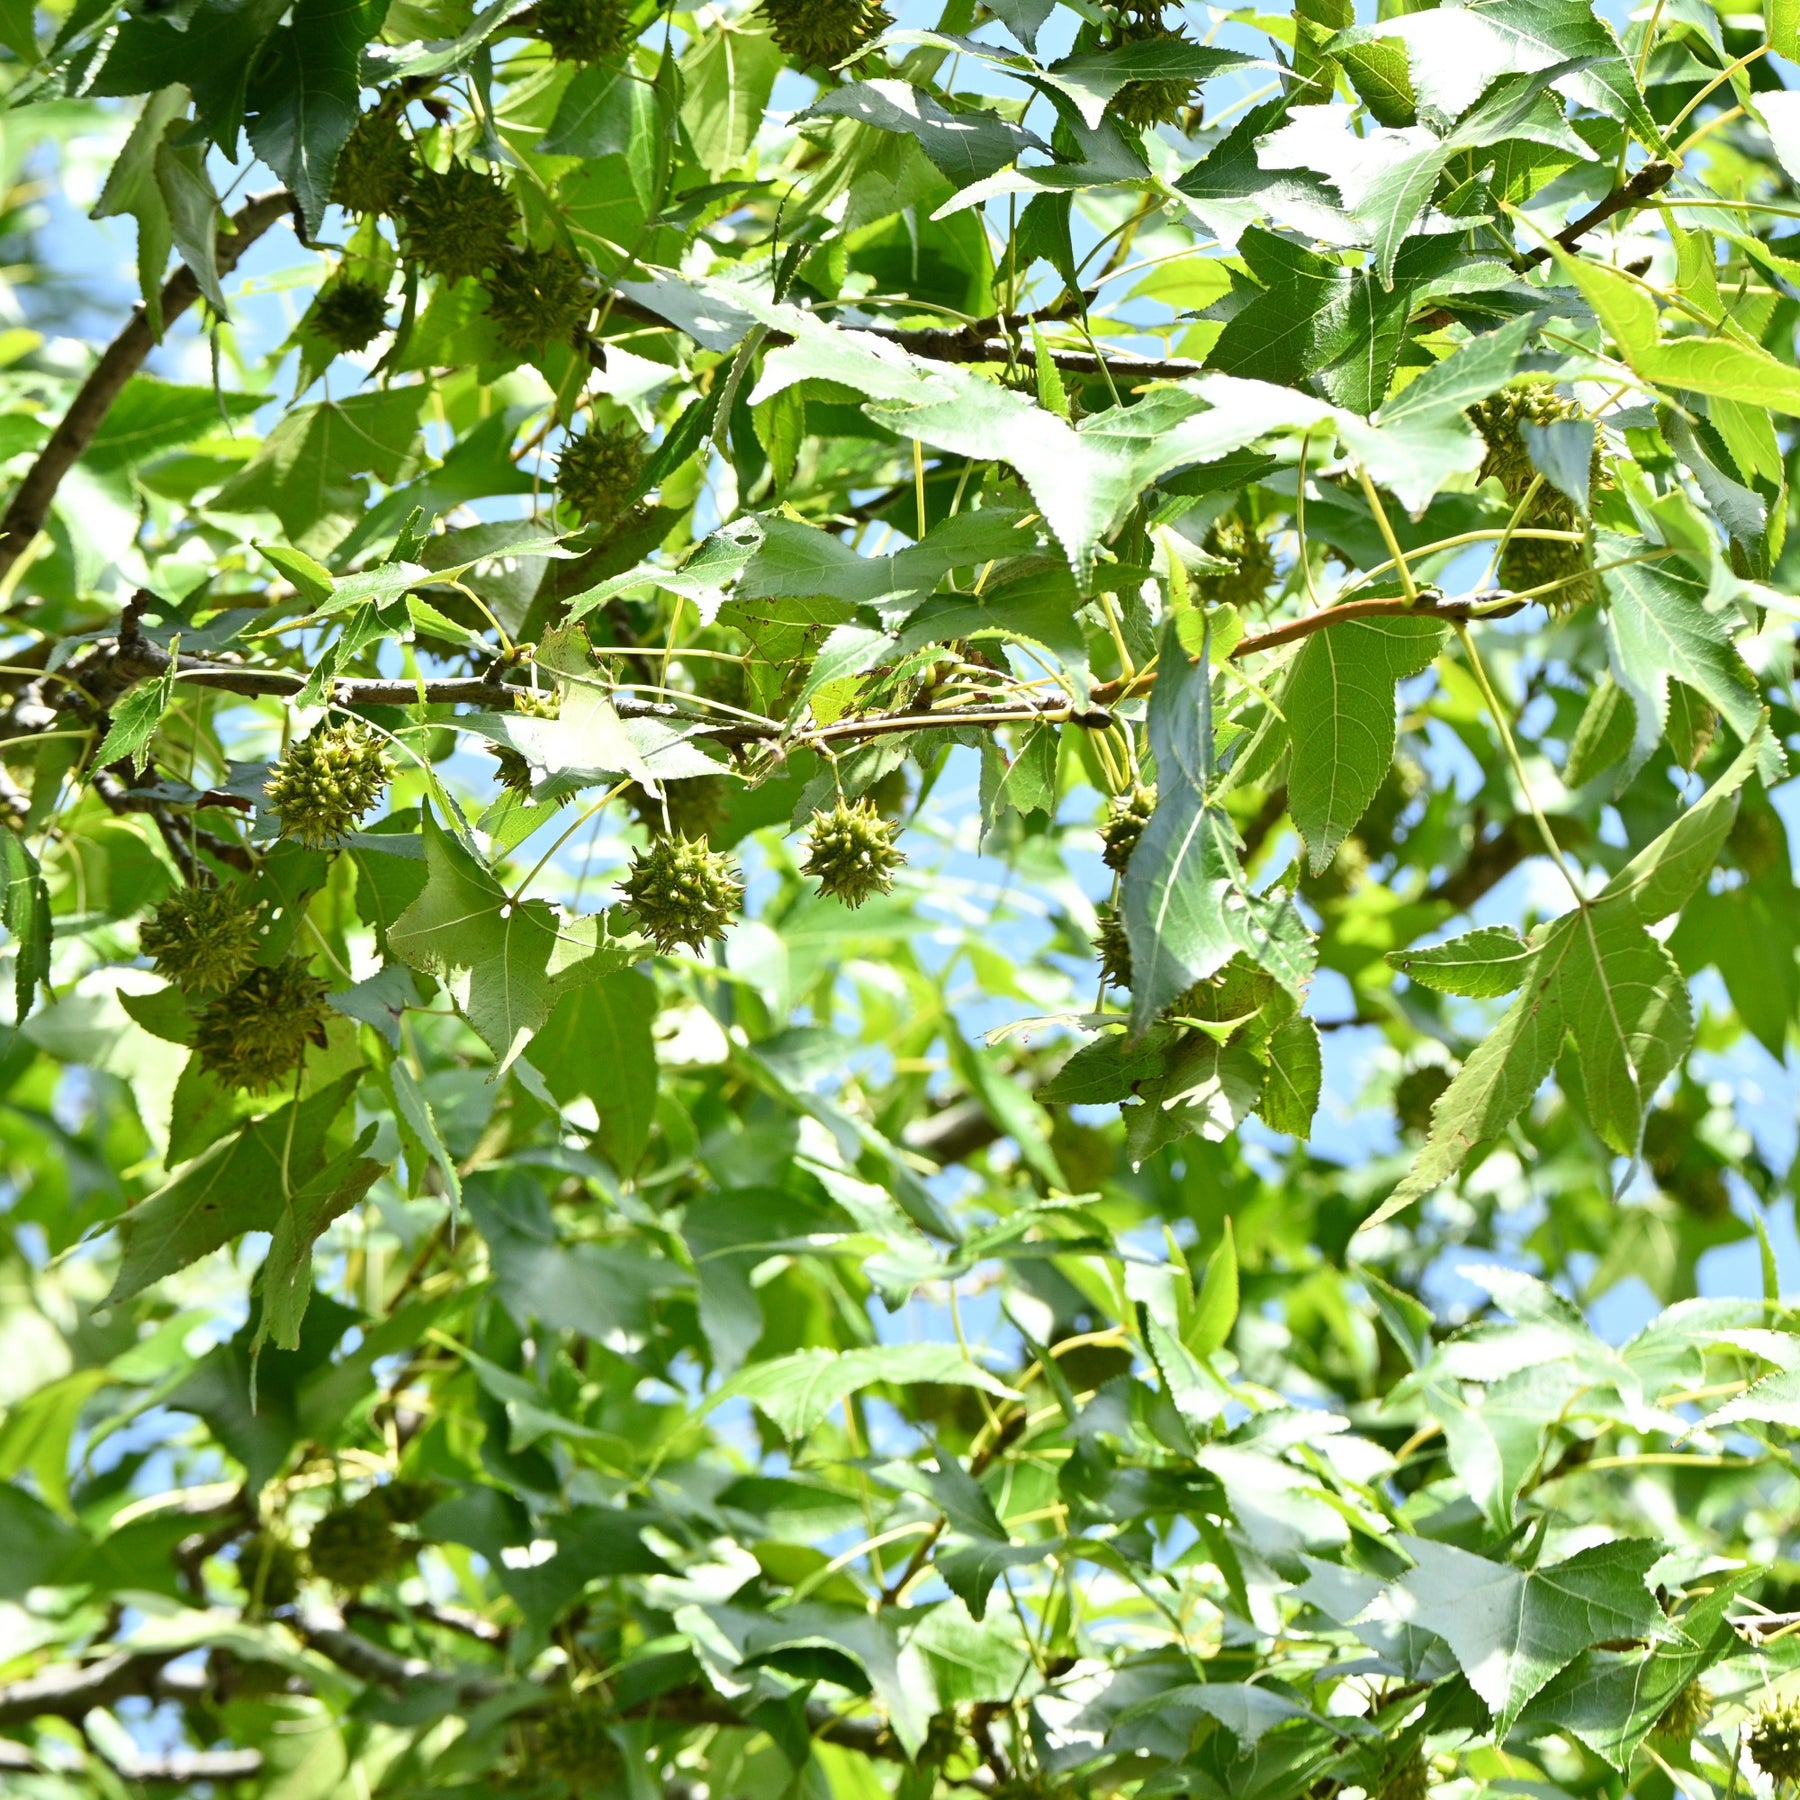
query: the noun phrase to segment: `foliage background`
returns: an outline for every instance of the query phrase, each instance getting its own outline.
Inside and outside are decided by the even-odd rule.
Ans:
[[[828,628],[868,631],[874,580],[816,568],[813,526],[856,510],[865,557],[918,537],[925,518],[1034,503],[1049,516],[981,680],[1087,659],[1097,682],[1127,674],[1096,590],[1112,595],[1134,668],[1176,624],[1158,692],[1212,690],[1220,748],[1300,679],[1293,649],[1252,664],[1254,686],[1190,657],[1283,621],[1384,559],[1360,462],[1409,546],[1485,529],[1475,549],[1420,560],[1446,596],[1483,592],[1516,497],[1449,465],[1476,440],[1434,438],[1419,517],[1355,422],[1387,389],[1349,394],[1320,338],[1219,350],[1253,297],[1161,188],[1082,330],[1065,309],[1013,343],[1012,392],[1048,414],[1105,415],[1096,346],[1273,381],[1353,422],[1291,431],[1255,396],[1240,445],[1141,476],[1065,578],[1080,481],[1050,498],[1008,471],[1017,440],[959,441],[986,377],[963,373],[915,465],[903,402],[873,422],[865,336],[795,418],[748,364],[725,441],[657,469],[659,510],[586,524],[552,499],[576,394],[668,443],[689,398],[729,382],[740,339],[701,346],[619,303],[598,374],[568,344],[521,361],[480,320],[478,283],[406,298],[389,228],[324,209],[277,117],[324,65],[325,138],[379,25],[364,102],[412,69],[479,161],[497,129],[526,237],[554,242],[556,213],[602,281],[767,274],[770,234],[816,246],[790,296],[905,295],[851,317],[922,334],[990,306],[1024,200],[928,217],[974,171],[925,128],[813,127],[785,117],[839,85],[783,66],[753,15],[645,16],[628,85],[550,64],[503,7],[457,47],[468,13],[199,7],[0,16],[13,103],[3,119],[11,329],[0,443],[20,480],[138,291],[138,252],[185,253],[258,151],[307,196],[320,254],[266,234],[221,289],[230,318],[190,314],[116,404],[7,583],[8,917],[19,1019],[1,1051],[6,1307],[0,1316],[0,1751],[21,1793],[1625,1793],[1768,1791],[1754,1721],[1788,1691],[1797,1363],[1780,1276],[1800,1274],[1792,1226],[1793,811],[1777,757],[1737,755],[1761,705],[1792,747],[1786,523],[1794,312],[1782,76],[1773,57],[1733,67],[1670,138],[1704,129],[1670,194],[1702,205],[1628,212],[1584,242],[1591,266],[1646,257],[1665,310],[1645,342],[1617,290],[1550,269],[1557,304],[1523,311],[1522,365],[1561,376],[1590,412],[1637,406],[1602,437],[1597,523],[1681,556],[1648,608],[1704,642],[1618,652],[1634,595],[1475,628],[1527,782],[1511,771],[1495,713],[1446,639],[1400,686],[1400,759],[1332,868],[1297,878],[1322,965],[1302,986],[1321,1037],[1320,1111],[1286,1135],[1215,1078],[1179,1119],[1184,1135],[1145,1151],[1142,1105],[1045,1099],[1090,1016],[1094,911],[1113,891],[1095,830],[1110,771],[1080,726],[893,742],[906,769],[909,868],[858,912],[812,896],[793,828],[827,792],[804,751],[732,799],[714,840],[742,858],[748,916],[714,956],[650,959],[640,938],[586,985],[543,995],[540,1032],[495,1080],[493,1012],[471,982],[517,960],[500,906],[571,820],[632,771],[586,713],[552,747],[576,773],[573,809],[523,815],[494,772],[508,728],[447,703],[370,711],[416,750],[383,823],[330,859],[276,841],[254,809],[269,763],[318,713],[139,674],[140,711],[64,705],[39,670],[119,667],[120,614],[136,586],[152,644],[349,677],[458,678],[510,639],[544,644],[545,596],[586,594],[591,642],[695,652],[672,685],[705,693],[706,656],[752,657],[737,695],[784,724]],[[1589,894],[1687,820],[1707,847],[1671,944],[1696,998],[1623,1133],[1596,1128],[1591,1059],[1557,1044],[1465,1176],[1360,1235],[1426,1142],[1422,1071],[1460,1066],[1505,1010],[1398,977],[1384,953],[1569,914],[1569,889],[1532,834],[1530,790]],[[245,866],[203,851],[211,871],[258,882],[283,942],[344,994],[290,1135],[280,1095],[244,1097],[186,1067],[192,1008],[136,955],[139,918],[182,879],[198,825]],[[1725,66],[1795,27],[1670,4],[1618,19],[1630,149],[1580,87],[1591,164],[1521,154],[1499,197],[1531,202],[1541,230],[1600,198]],[[1292,109],[1349,19],[1303,8],[1295,73],[1224,67],[1202,119],[1148,137],[1148,174],[1171,184],[1217,146],[1204,124],[1272,86]],[[1275,159],[1233,175],[1277,242],[1378,251],[1322,160],[1270,179]],[[1063,110],[1076,258],[1133,215],[1147,180],[1130,140]],[[550,855],[531,892],[593,915],[647,832],[616,800]],[[305,321],[346,253],[390,280],[411,338],[332,358]],[[1001,69],[897,40],[847,76],[905,79],[1016,126],[1025,90]],[[753,512],[768,530],[758,610],[643,575]],[[1303,847],[1278,764],[1225,783],[1246,868],[1268,897]],[[1602,669],[1694,675],[1629,775]],[[1414,295],[1396,382],[1505,319]],[[1213,44],[1294,63],[1295,20],[1192,16]],[[1271,543],[1260,591],[1230,590],[1210,532],[1234,516]],[[907,710],[931,663],[828,695],[837,716]],[[1380,118],[1348,59],[1323,66],[1365,142],[1449,115]],[[449,953],[395,953],[421,874],[456,902],[412,930],[462,930]],[[314,1244],[296,1227],[294,1151],[315,1165],[344,1152]],[[463,587],[355,585],[404,538]],[[298,400],[350,408],[288,461],[264,450]],[[321,595],[384,606],[359,649],[330,624],[294,631]],[[563,646],[564,709],[635,671]],[[1765,359],[1725,390],[1678,347],[1707,336]],[[1054,210],[1010,310],[1056,306]],[[1491,6],[1594,55],[1585,8]],[[1618,753],[1576,781],[1569,760],[1597,691]],[[357,1520],[366,1562],[331,1579],[326,1520]],[[1006,35],[984,15],[894,10],[898,26]],[[911,601],[967,594],[990,558],[935,569]],[[1297,562],[1296,458],[1309,454],[1315,562]],[[1167,405],[1146,435],[1224,410],[1227,394]],[[1360,726],[1390,705],[1335,692],[1323,715]],[[1304,286],[1274,278],[1271,317],[1305,317]],[[1505,76],[1490,39],[1441,64]],[[1080,21],[1055,12],[1041,61],[1070,50]],[[217,1224],[187,1209],[225,1159]],[[1658,1729],[1698,1679],[1711,1713]],[[566,119],[574,156],[547,158],[538,135]],[[456,910],[490,862],[479,929]],[[247,149],[224,127],[250,77]],[[701,197],[626,243],[671,193]]]

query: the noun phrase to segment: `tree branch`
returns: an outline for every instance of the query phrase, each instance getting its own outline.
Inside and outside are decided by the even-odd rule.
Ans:
[[[1573,250],[1583,236],[1619,213],[1641,205],[1670,183],[1677,171],[1674,164],[1652,159],[1627,181],[1613,190],[1591,209],[1555,236],[1555,242],[1564,249]],[[1518,267],[1523,271],[1547,261],[1552,253],[1542,246],[1519,258]]]
[[[63,478],[86,449],[128,380],[141,367],[157,340],[141,303],[84,382],[15,493],[0,523],[0,578],[4,578],[43,527]],[[251,197],[231,218],[229,234],[221,234],[216,247],[216,268],[220,278],[230,274],[246,251],[292,207],[292,196],[285,188]],[[184,264],[166,282],[160,295],[164,329],[200,298],[200,283],[193,270]]]

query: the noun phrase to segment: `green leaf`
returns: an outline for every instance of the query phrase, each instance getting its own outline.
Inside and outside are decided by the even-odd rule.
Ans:
[[[1736,813],[1738,791],[1769,753],[1767,725],[1760,721],[1739,756],[1701,800],[1628,863],[1597,896],[1551,925],[1520,961],[1520,996],[1460,1069],[1433,1108],[1431,1134],[1407,1178],[1361,1228],[1381,1223],[1455,1174],[1471,1150],[1495,1137],[1522,1111],[1554,1064],[1566,1031],[1573,1034],[1582,1062],[1588,1108],[1595,1127],[1616,1151],[1636,1154],[1648,1098],[1684,1053],[1693,1028],[1685,987],[1668,951],[1645,929],[1679,911],[1713,867]]]
[[[1602,576],[1611,599],[1607,637],[1613,676],[1634,702],[1637,718],[1631,766],[1639,766],[1653,753],[1668,724],[1670,679],[1681,681],[1708,699],[1742,740],[1748,741],[1756,730],[1762,704],[1754,677],[1744,664],[1720,614],[1708,609],[1708,588],[1669,559],[1611,568]],[[1638,541],[1601,536],[1596,557],[1603,564],[1641,553],[1649,547]]]
[[[960,188],[985,179],[1013,163],[1026,148],[1043,148],[1034,134],[987,111],[974,108],[955,114],[925,92],[904,81],[876,80],[848,83],[825,94],[802,117],[830,116],[852,118],[876,129],[911,136],[949,180]]]
[[[373,1144],[379,1127],[371,1122],[351,1148],[338,1155],[281,1202],[261,1278],[261,1313],[251,1348],[253,1357],[267,1340],[289,1351],[299,1348],[300,1331],[313,1290],[312,1250],[323,1230],[361,1200],[375,1180],[385,1172],[385,1163],[362,1154]]]
[[[1582,0],[1478,0],[1474,5],[1398,16],[1339,35],[1330,45],[1335,54],[1353,43],[1395,37],[1407,48],[1412,84],[1420,100],[1453,119],[1461,116],[1497,77],[1511,73],[1534,73],[1572,62],[1587,63],[1559,79],[1584,105],[1628,123],[1648,147],[1659,148],[1663,140],[1612,29]]]
[[[1182,1343],[1196,1358],[1205,1359],[1227,1344],[1239,1313],[1239,1270],[1231,1219],[1226,1217],[1220,1242],[1208,1259],[1190,1319],[1182,1334]]]
[[[157,176],[157,154],[168,132],[187,113],[187,92],[173,81],[148,97],[124,148],[113,164],[91,215],[97,219],[129,215],[137,220],[137,268],[146,316],[154,333],[161,337],[161,288],[174,237],[167,202]]]
[[[498,1057],[503,1071],[544,1023],[561,993],[625,967],[637,957],[636,940],[608,938],[605,916],[568,916],[539,898],[515,902],[485,866],[427,814],[423,828],[428,879],[422,892],[389,929],[390,950],[412,967],[442,977],[460,1011]]]
[[[13,937],[15,968],[15,1024],[23,1022],[31,1010],[38,985],[48,979],[52,933],[50,897],[38,864],[22,838],[6,826],[0,824],[0,922]]]
[[[1590,692],[1570,748],[1564,772],[1564,782],[1571,790],[1584,786],[1625,757],[1632,747],[1635,733],[1635,708],[1629,697],[1608,673],[1601,676]]]
[[[154,682],[142,682],[115,704],[108,733],[94,759],[97,766],[103,769],[120,760],[129,759],[134,769],[141,773],[147,762],[145,751],[173,700],[178,670],[179,635],[172,640],[169,664],[161,676]]]
[[[286,536],[298,547],[329,547],[362,512],[367,487],[355,477],[368,471],[389,485],[403,478],[416,437],[418,416],[429,391],[423,384],[360,393],[342,402],[328,401],[297,407],[283,416],[254,456],[208,503],[211,509],[228,512],[271,511],[281,522]]]
[[[1269,1128],[1303,1139],[1309,1135],[1321,1095],[1323,1083],[1323,1059],[1318,1027],[1312,1020],[1297,1012],[1277,1026],[1267,1042],[1268,1069],[1257,1109]]]
[[[1202,45],[1177,37],[1144,39],[1109,49],[1084,52],[1052,64],[1040,79],[1047,85],[1070,98],[1089,130],[1099,129],[1107,104],[1129,82],[1145,80],[1204,82],[1213,76],[1251,65],[1254,59],[1240,52]]]
[[[1767,43],[1773,52],[1791,61],[1800,59],[1800,0],[1767,0]]]
[[[1171,623],[1165,632],[1161,673],[1149,706],[1149,731],[1158,766],[1159,801],[1131,859],[1124,881],[1124,916],[1133,959],[1133,1033],[1142,1034],[1175,996],[1214,973],[1240,951],[1271,973],[1298,999],[1313,968],[1310,938],[1290,898],[1251,892],[1238,859],[1236,830],[1223,810],[1206,797],[1207,764],[1212,754],[1208,665],[1188,659]]]
[[[286,1204],[284,1178],[304,1184],[328,1160],[327,1136],[359,1079],[355,1071],[314,1094],[245,1124],[236,1134],[217,1143],[175,1174],[165,1186],[126,1213],[119,1223],[121,1263],[106,1304],[115,1307],[170,1274],[249,1231],[275,1231],[282,1223]]]
[[[259,156],[279,174],[298,199],[309,231],[317,232],[323,220],[337,158],[357,118],[359,86],[358,62],[365,43],[378,31],[389,0],[296,0],[290,20],[261,55],[249,94],[249,140]]]
[[[838,1402],[878,1382],[908,1383],[921,1382],[973,1388],[1005,1400],[1019,1397],[1005,1383],[967,1359],[955,1344],[917,1342],[835,1352],[819,1349],[804,1350],[747,1368],[708,1397],[706,1411],[733,1397],[751,1400],[793,1443],[807,1435]]]
[[[685,90],[680,114],[699,165],[717,179],[741,165],[760,127],[776,77],[784,61],[767,33],[724,21],[683,58],[681,66]]]
[[[1436,991],[1471,997],[1490,998],[1513,992],[1526,977],[1534,952],[1510,926],[1483,926],[1444,943],[1417,950],[1390,952],[1385,959],[1408,978]]]
[[[1532,1696],[1585,1649],[1610,1639],[1662,1637],[1666,1624],[1644,1577],[1664,1552],[1653,1540],[1622,1540],[1589,1548],[1560,1563],[1526,1571],[1427,1540],[1409,1537],[1401,1543],[1416,1565],[1389,1590],[1396,1615],[1443,1638],[1466,1677],[1494,1714],[1496,1731],[1503,1737]]]
[[[1520,1715],[1524,1730],[1551,1728],[1570,1733],[1616,1769],[1624,1772],[1642,1743],[1677,1696],[1709,1668],[1741,1648],[1742,1642],[1726,1615],[1757,1577],[1756,1570],[1712,1578],[1708,1591],[1671,1621],[1663,1640],[1638,1654],[1589,1650],[1542,1689]]]
[[[1442,645],[1446,627],[1431,621],[1398,618],[1353,621],[1315,632],[1302,646],[1283,691],[1282,709],[1290,723],[1289,811],[1309,851],[1310,866],[1316,875],[1327,868],[1387,777],[1396,741],[1396,684],[1428,668]]]
[[[182,86],[192,93],[196,118],[212,141],[234,158],[243,114],[246,85],[263,46],[286,9],[286,0],[200,0],[198,7],[183,8],[177,17],[141,13],[125,19],[113,37],[106,58],[88,91],[100,96],[125,96]]]
[[[397,1109],[407,1131],[438,1171],[453,1209],[461,1205],[461,1178],[455,1161],[445,1145],[431,1102],[404,1059],[396,1058],[388,1070]]]
[[[627,1176],[634,1171],[648,1143],[656,1106],[658,1069],[652,1030],[658,1006],[655,984],[640,972],[628,970],[600,977],[562,996],[527,1053],[553,1095],[564,1104],[580,1093],[592,1099],[601,1117],[600,1140],[615,1167]]]

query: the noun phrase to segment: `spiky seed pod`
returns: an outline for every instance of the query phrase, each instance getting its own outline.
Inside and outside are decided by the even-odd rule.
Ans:
[[[561,716],[561,696],[555,690],[519,687],[512,690],[512,710],[518,714],[541,719],[555,719]]]
[[[1233,514],[1216,522],[1208,531],[1201,547],[1210,555],[1235,566],[1229,575],[1201,575],[1194,584],[1201,598],[1211,604],[1224,603],[1243,608],[1262,602],[1275,575],[1274,555],[1267,540],[1247,521]]]
[[[506,249],[485,279],[488,315],[504,345],[524,355],[556,343],[569,344],[593,311],[594,296],[587,268],[580,259],[559,245],[546,249]]]
[[[432,1482],[408,1478],[397,1478],[369,1492],[359,1503],[395,1525],[415,1525],[439,1501],[441,1490]]]
[[[603,1702],[589,1696],[572,1696],[545,1713],[534,1728],[533,1761],[547,1775],[583,1792],[602,1792],[619,1779],[624,1764],[620,1753],[607,1728],[608,1712]]]
[[[350,832],[379,798],[390,777],[390,766],[376,734],[359,719],[319,725],[309,736],[296,742],[273,768],[263,791],[269,807],[278,819],[280,834],[312,847],[329,847]]]
[[[391,215],[397,211],[411,190],[417,167],[412,147],[395,118],[378,112],[361,116],[342,149],[333,176],[331,200],[351,212]]]
[[[557,61],[588,62],[608,60],[620,54],[635,37],[629,0],[541,0],[535,9],[536,33],[550,48]]]
[[[1727,845],[1743,872],[1753,880],[1789,859],[1786,833],[1779,816],[1768,806],[1746,806],[1740,810],[1727,838]]]
[[[1415,1749],[1412,1754],[1398,1761],[1384,1773],[1376,1790],[1376,1800],[1427,1800],[1431,1785],[1430,1763],[1422,1750]]]
[[[495,778],[501,788],[528,800],[533,798],[534,776],[530,762],[522,753],[510,747],[501,746],[494,749],[496,764]],[[555,796],[549,803],[561,807],[571,798],[572,794],[564,793]]]
[[[801,871],[817,880],[819,895],[830,895],[854,910],[872,896],[892,890],[894,872],[906,862],[905,854],[897,847],[898,825],[884,818],[866,799],[850,804],[841,798],[830,813],[815,810],[808,832],[808,858]]]
[[[1515,500],[1523,495],[1538,475],[1520,429],[1523,424],[1545,427],[1583,418],[1585,414],[1578,402],[1558,392],[1546,380],[1527,377],[1511,384],[1469,409],[1469,418],[1483,439],[1487,452],[1480,470],[1480,478],[1496,477]]]
[[[1448,1070],[1437,1064],[1423,1064],[1404,1073],[1395,1087],[1393,1103],[1397,1119],[1403,1130],[1423,1136],[1429,1132],[1433,1106],[1449,1085],[1452,1078]]]
[[[517,207],[505,184],[465,163],[453,162],[444,172],[420,168],[400,210],[407,249],[424,270],[449,282],[480,274],[502,261],[517,221]]]
[[[1157,794],[1154,786],[1135,785],[1127,792],[1113,797],[1109,803],[1107,818],[1101,829],[1103,861],[1108,868],[1123,873],[1155,809]]]
[[[152,959],[156,972],[189,993],[203,994],[219,992],[233,987],[254,965],[257,944],[258,904],[236,886],[186,887],[167,897],[140,926],[140,950]]]
[[[343,352],[356,352],[365,348],[387,327],[387,300],[382,285],[354,277],[339,277],[321,288],[310,315],[310,328],[315,334]]]
[[[776,45],[787,59],[801,69],[833,67],[847,59],[882,32],[891,21],[884,8],[873,0],[764,0],[762,11]]]
[[[1757,1715],[1749,1735],[1750,1753],[1758,1768],[1777,1782],[1800,1780],[1800,1700],[1770,1702]]]
[[[1510,592],[1524,593],[1540,587],[1551,590],[1532,597],[1551,610],[1570,609],[1587,604],[1595,597],[1596,588],[1587,545],[1555,540],[1513,537],[1499,561],[1497,572],[1501,585]],[[1579,530],[1579,519],[1565,501],[1561,507],[1548,507],[1528,522],[1542,529]]]
[[[1177,123],[1193,100],[1198,84],[1178,79],[1156,79],[1127,82],[1108,102],[1107,111],[1133,131],[1142,131],[1157,125]],[[1186,34],[1165,24],[1160,0],[1152,0],[1148,6],[1123,8],[1108,35],[1108,48],[1143,42],[1186,42]]]
[[[246,1539],[240,1549],[237,1568],[239,1581],[247,1596],[264,1609],[274,1609],[294,1604],[304,1570],[299,1553],[289,1539],[264,1529]]]
[[[643,438],[629,422],[622,421],[610,427],[592,429],[567,443],[558,461],[557,487],[564,500],[586,522],[612,522],[623,512],[635,492],[643,466]]]
[[[390,1577],[404,1567],[414,1553],[411,1545],[377,1509],[361,1501],[324,1515],[313,1528],[306,1552],[313,1574],[346,1592],[355,1592]]]
[[[1702,1730],[1711,1715],[1711,1698],[1704,1686],[1697,1680],[1689,1680],[1669,1701],[1650,1730],[1653,1736],[1689,1741]]]
[[[326,1042],[326,1017],[323,1002],[329,984],[309,974],[303,961],[293,957],[279,964],[254,967],[241,983],[209,1002],[196,1017],[194,1047],[202,1067],[225,1082],[250,1092],[261,1092],[286,1080],[301,1062],[308,1044],[323,1047]]]
[[[1468,411],[1487,448],[1479,476],[1496,478],[1511,498],[1521,500],[1539,478],[1520,427],[1527,424],[1543,427],[1586,417],[1580,404],[1542,380],[1526,379],[1512,384]],[[1514,593],[1561,583],[1539,599],[1549,608],[1574,607],[1591,602],[1596,593],[1588,545],[1516,536],[1508,542],[1497,571],[1502,584]],[[1577,532],[1583,528],[1580,513],[1571,501],[1547,482],[1541,482],[1518,528]],[[1590,468],[1590,488],[1603,484],[1604,472],[1597,438]]]
[[[696,840],[706,840],[725,815],[725,780],[722,776],[710,775],[663,782],[662,798],[653,795],[636,781],[626,787],[623,798],[641,823],[654,836],[674,834]]]
[[[634,853],[630,873],[621,885],[623,894],[647,934],[666,955],[684,943],[698,950],[710,939],[720,938],[737,915],[743,891],[735,866],[725,854],[712,851],[705,843],[675,835],[656,838],[647,849]]]
[[[1132,962],[1130,945],[1124,922],[1117,909],[1111,906],[1101,906],[1097,911],[1098,930],[1092,942],[1098,957],[1101,975],[1108,986],[1129,989],[1132,981]]]

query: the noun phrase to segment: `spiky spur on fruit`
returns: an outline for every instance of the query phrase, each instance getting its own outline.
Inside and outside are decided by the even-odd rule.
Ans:
[[[736,916],[744,889],[730,857],[677,834],[658,837],[645,849],[634,853],[630,873],[622,884],[622,892],[646,932],[665,955],[685,943],[698,951],[708,940],[721,938]]]
[[[378,800],[389,779],[390,769],[379,738],[362,720],[352,718],[322,725],[294,744],[272,770],[263,790],[270,809],[276,815],[281,835],[312,847],[329,847],[349,832]]]
[[[832,812],[814,811],[809,833],[809,856],[801,872],[818,880],[820,895],[830,895],[854,910],[873,895],[891,891],[894,872],[905,863],[905,854],[897,847],[898,825],[887,819],[866,799],[849,805],[841,796]]]
[[[595,301],[589,275],[580,259],[558,245],[544,249],[506,249],[486,276],[487,311],[503,344],[524,355],[554,344],[568,344],[590,316]]]

